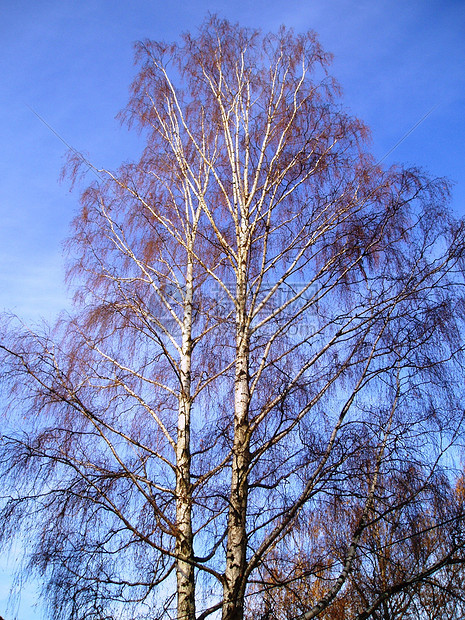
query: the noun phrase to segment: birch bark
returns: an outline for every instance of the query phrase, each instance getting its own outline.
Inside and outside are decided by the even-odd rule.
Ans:
[[[250,439],[249,416],[250,395],[249,384],[249,318],[247,314],[247,285],[246,276],[247,254],[247,227],[243,224],[240,228],[238,241],[239,242],[236,295],[236,352],[234,394],[234,432],[230,499],[230,505],[228,517],[228,532],[224,581],[223,620],[242,620],[244,611],[244,602],[247,541],[247,529],[248,473],[250,462]]]
[[[177,531],[176,548],[177,568],[177,606],[178,620],[184,619],[193,620],[195,616],[195,589],[193,555],[192,511],[191,482],[190,478],[191,462],[190,439],[191,395],[192,320],[193,284],[193,275],[192,260],[188,261],[182,332],[182,345],[180,369],[180,386],[176,460],[176,513]]]

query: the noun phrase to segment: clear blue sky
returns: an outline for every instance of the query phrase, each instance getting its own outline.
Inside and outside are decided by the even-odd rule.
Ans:
[[[0,0],[0,109],[0,309],[11,309],[31,323],[42,315],[50,320],[66,303],[61,252],[79,198],[57,180],[64,161],[65,147],[28,108],[34,108],[72,147],[85,152],[96,166],[114,167],[136,154],[138,139],[119,127],[114,115],[126,104],[129,84],[134,74],[132,42],[144,38],[173,40],[184,30],[195,29],[209,11],[251,27],[274,30],[282,23],[299,31],[316,29],[325,48],[335,54],[333,73],[343,86],[345,104],[373,129],[373,152],[379,160],[434,106],[432,113],[386,158],[386,163],[400,162],[422,166],[435,176],[447,176],[456,182],[453,203],[456,214],[465,215],[465,1],[461,0],[193,0],[183,3],[178,0],[133,0],[119,3],[111,0]],[[42,619],[40,609],[32,610],[30,595],[25,595],[18,620]],[[6,613],[5,593],[10,573],[0,574],[0,614],[11,620],[12,612]]]

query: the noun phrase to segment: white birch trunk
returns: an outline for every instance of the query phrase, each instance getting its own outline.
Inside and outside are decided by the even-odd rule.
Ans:
[[[177,620],[195,620],[195,588],[193,558],[193,540],[191,514],[192,506],[190,472],[191,465],[190,442],[191,386],[192,322],[192,300],[193,296],[192,267],[190,262],[187,270],[183,325],[182,330],[182,347],[180,368],[181,378],[181,389],[179,399],[179,407],[176,460],[176,512],[177,534],[176,546],[177,568]]]
[[[223,611],[223,620],[242,620],[243,616],[244,596],[244,577],[246,565],[247,538],[246,533],[246,527],[248,492],[248,470],[250,462],[249,409],[250,400],[249,381],[249,333],[248,318],[246,312],[246,294],[245,275],[239,272],[239,279],[237,287],[237,297],[238,305],[236,317],[236,361],[234,395],[234,431],[230,504],[228,519],[228,531],[224,588]]]

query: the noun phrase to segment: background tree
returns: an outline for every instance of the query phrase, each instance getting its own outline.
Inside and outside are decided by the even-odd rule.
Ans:
[[[402,168],[384,170],[366,153],[367,128],[340,108],[338,87],[328,73],[329,60],[313,33],[298,35],[284,29],[266,36],[213,17],[177,44],[146,42],[137,46],[138,72],[124,119],[144,133],[147,145],[139,160],[116,171],[95,171],[98,179],[83,192],[70,243],[70,278],[76,278],[76,310],[48,333],[33,333],[12,321],[1,344],[11,418],[24,427],[1,437],[3,483],[8,490],[2,514],[4,541],[14,532],[28,536],[29,569],[42,577],[53,618],[153,618],[176,613],[178,618],[203,618],[221,610],[224,620],[241,620],[247,611],[281,617],[270,601],[278,601],[287,617],[326,617],[336,609],[346,617],[376,617],[383,605],[394,605],[418,583],[436,597],[449,570],[463,561],[461,502],[455,502],[448,521],[442,517],[455,473],[445,469],[462,430],[463,225],[447,212],[448,183]],[[424,515],[425,533],[441,531],[441,542],[413,559],[403,550],[418,547],[418,514]],[[368,579],[364,594],[354,588],[356,574]],[[77,174],[82,158],[71,160],[72,174]],[[428,506],[440,510],[428,519]]]
[[[378,487],[376,504],[359,546],[359,552],[341,595],[319,615],[325,620],[336,620],[347,618],[387,620],[437,618],[461,618],[463,614],[463,564],[460,521],[463,509],[462,484],[452,489],[448,480],[438,475],[430,476],[408,463],[397,471],[393,472]],[[349,499],[334,498],[319,512],[308,513],[296,522],[286,556],[270,557],[261,569],[262,581],[257,584],[258,599],[252,601],[249,613],[263,617],[285,619],[298,617],[323,596],[326,589],[325,581],[333,581],[333,567],[345,561],[345,542],[350,536],[350,531],[357,523],[360,507],[355,496]],[[315,542],[310,553],[305,542],[310,536]]]

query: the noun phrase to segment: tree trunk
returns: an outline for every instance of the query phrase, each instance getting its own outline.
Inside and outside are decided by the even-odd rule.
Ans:
[[[190,264],[187,271],[182,340],[182,348],[180,369],[181,389],[179,400],[179,406],[176,461],[176,511],[177,533],[176,546],[177,568],[177,620],[195,620],[195,587],[193,557],[193,540],[191,516],[192,506],[190,474],[191,463],[190,444],[191,385],[191,366],[192,344],[191,330],[192,324],[192,265]]]
[[[230,506],[228,518],[228,532],[222,620],[242,620],[243,616],[244,596],[244,584],[243,580],[246,564],[247,539],[246,526],[248,491],[248,470],[250,462],[249,438],[249,406],[250,402],[249,381],[249,341],[245,297],[245,286],[238,285],[238,307],[236,328],[237,332],[237,353],[235,377],[235,412]]]

